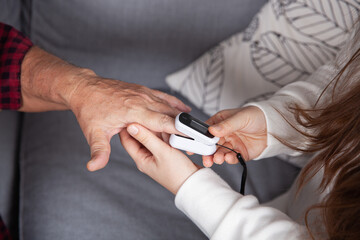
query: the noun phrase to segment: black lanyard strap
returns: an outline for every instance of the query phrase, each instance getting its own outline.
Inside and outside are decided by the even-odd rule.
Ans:
[[[235,153],[237,158],[239,162],[242,166],[243,168],[241,182],[240,191],[239,191],[243,196],[245,192],[245,186],[247,175],[247,167],[245,162],[241,154],[230,148],[219,144],[216,144],[216,145],[227,149]]]

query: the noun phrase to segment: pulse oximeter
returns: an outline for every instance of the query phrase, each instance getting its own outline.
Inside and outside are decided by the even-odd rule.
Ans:
[[[175,148],[186,151],[206,156],[214,154],[216,150],[216,144],[219,140],[219,138],[214,136],[208,131],[209,125],[193,117],[187,113],[181,113],[176,116],[175,122],[175,128],[180,132],[188,136],[187,137],[175,134],[171,134],[169,141],[170,145]]]

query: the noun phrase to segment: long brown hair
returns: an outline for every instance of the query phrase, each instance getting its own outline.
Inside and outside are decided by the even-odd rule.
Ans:
[[[318,171],[323,170],[324,174],[318,190],[323,191],[328,187],[332,189],[323,201],[309,208],[306,213],[305,220],[309,232],[312,239],[319,237],[316,233],[311,231],[310,223],[308,221],[308,216],[311,211],[317,209],[321,210],[322,216],[322,221],[329,239],[352,239],[360,240],[360,234],[360,118],[360,49],[358,49],[347,62],[342,69],[324,91],[332,91],[331,98],[326,105],[322,106],[315,105],[314,109],[304,109],[297,105],[290,107],[294,112],[295,117],[300,126],[314,130],[309,132],[299,130],[303,136],[309,140],[306,148],[300,148],[284,141],[285,140],[278,139],[295,150],[312,153],[317,153],[313,159],[305,166],[299,177],[299,191]],[[318,103],[323,95],[322,93],[318,101]]]

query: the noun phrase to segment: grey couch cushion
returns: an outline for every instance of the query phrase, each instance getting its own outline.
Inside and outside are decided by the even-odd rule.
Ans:
[[[17,154],[18,146],[17,142],[19,113],[12,111],[2,111],[0,114],[0,214],[7,225],[10,229],[14,236],[16,236],[18,217],[17,219],[18,211],[18,169]],[[0,22],[2,22],[13,26],[18,29],[21,29],[21,20],[20,16],[21,10],[21,4],[20,0],[0,0]]]
[[[21,28],[21,0],[0,0],[0,22],[3,22],[8,24],[11,25],[19,30],[23,30]]]
[[[12,233],[16,236],[18,217],[18,183],[19,185],[18,176],[18,156],[17,152],[18,148],[18,126],[19,116],[17,112],[11,111],[1,111],[0,114],[0,214]]]
[[[259,8],[266,0],[171,0],[76,0],[49,0],[45,1],[33,0],[29,1],[31,29],[30,34],[34,42],[49,51],[80,66],[89,67],[96,71],[99,75],[141,84],[154,88],[165,88],[164,77],[168,74],[183,67],[191,62],[207,50],[222,40],[245,27]]]

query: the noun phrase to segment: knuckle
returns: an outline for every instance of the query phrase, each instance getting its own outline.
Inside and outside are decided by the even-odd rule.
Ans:
[[[124,97],[123,104],[124,106],[129,108],[133,108],[137,106],[142,100],[142,98],[138,96],[132,95],[134,96],[129,96],[125,98]]]
[[[170,116],[166,115],[162,115],[161,117],[160,115],[159,122],[160,126],[162,126],[162,127],[167,125],[167,124],[171,122],[172,118]]]
[[[145,173],[145,171],[144,167],[142,163],[138,163],[138,161],[136,164],[137,168],[140,172]]]
[[[144,92],[140,92],[139,95],[139,96],[142,100],[146,100],[148,102],[153,102],[152,95],[151,97],[148,93]]]
[[[216,116],[217,118],[223,120],[227,117],[226,116],[227,110],[223,110],[219,112],[216,114]]]
[[[228,130],[232,129],[232,123],[231,125],[230,121],[226,120],[220,123],[220,124],[223,128]]]
[[[147,172],[148,166],[151,161],[151,157],[149,156],[145,156],[136,161],[136,164],[137,168],[140,172],[145,173]]]
[[[108,144],[100,143],[101,142],[97,143],[98,142],[94,143],[91,147],[91,150],[92,154],[95,154],[99,152],[110,152],[110,146],[106,145]]]
[[[212,123],[210,124],[214,124],[225,120],[225,114],[226,110],[223,110],[216,113],[216,114],[211,117],[208,121]]]
[[[161,105],[163,105],[170,106],[168,102],[160,98],[156,97],[156,101]]]
[[[154,95],[152,93],[150,89],[144,86],[140,86],[138,90],[137,91],[138,96],[141,98],[146,100],[147,101],[153,102]]]
[[[149,137],[146,135],[143,134],[139,135],[138,139],[141,143],[146,144],[149,142]]]
[[[105,133],[101,130],[94,130],[94,131],[90,133],[89,137],[90,141],[89,142],[92,154],[96,154],[98,152],[104,152],[102,151],[110,152],[110,145],[107,141],[105,137]]]
[[[130,98],[126,97],[128,98],[123,99],[122,103],[122,107],[127,110],[126,111],[127,113],[128,109],[132,109],[134,105],[137,105],[133,102],[135,101],[131,98]]]
[[[237,163],[237,162],[233,156],[229,156],[231,157],[228,157],[224,160],[229,164],[233,164]]]

